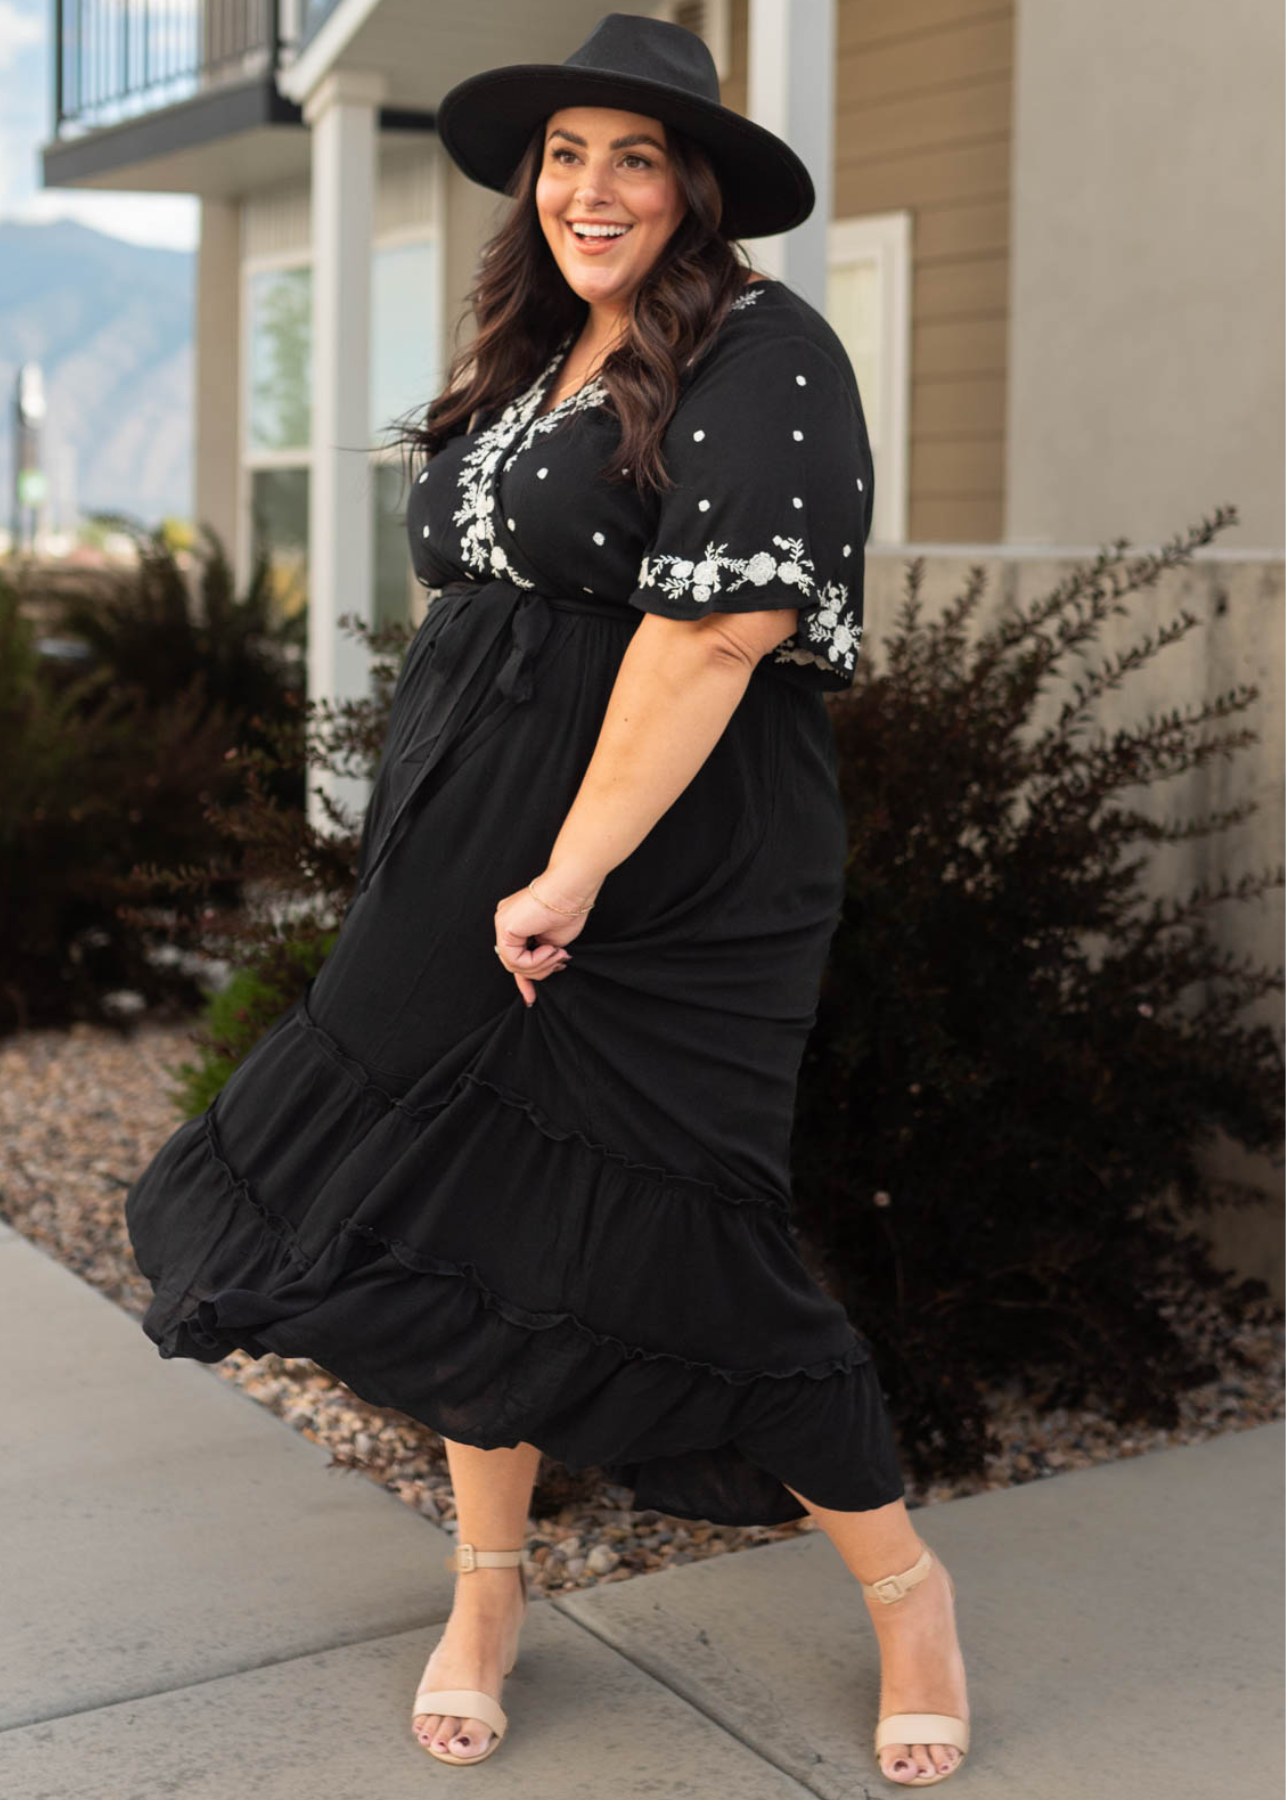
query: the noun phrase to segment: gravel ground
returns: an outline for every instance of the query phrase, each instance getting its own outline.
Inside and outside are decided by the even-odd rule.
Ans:
[[[167,1095],[178,1064],[193,1054],[189,1025],[142,1021],[127,1038],[91,1024],[24,1033],[0,1042],[0,1213],[14,1228],[138,1318],[150,1300],[150,1288],[133,1263],[123,1218],[123,1198],[134,1177],[179,1121]],[[1283,1416],[1281,1311],[1271,1301],[1252,1304],[1234,1330],[1219,1309],[1197,1297],[1175,1308],[1175,1322],[1220,1371],[1219,1379],[1181,1396],[1179,1428],[1122,1433],[1111,1420],[1092,1410],[1041,1411],[1009,1387],[992,1393],[988,1421],[999,1443],[980,1477],[918,1489],[908,1481],[907,1502],[912,1508],[1259,1425]],[[810,1519],[775,1527],[726,1528],[628,1508],[632,1491],[575,1477],[545,1459],[536,1487],[528,1548],[534,1592],[565,1592],[814,1530]],[[331,1452],[331,1469],[358,1471],[452,1532],[456,1519],[444,1449],[438,1434],[401,1414],[369,1406],[308,1360],[233,1354],[207,1372],[234,1385]]]

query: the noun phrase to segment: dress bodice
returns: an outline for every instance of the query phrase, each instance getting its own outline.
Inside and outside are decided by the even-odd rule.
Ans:
[[[531,385],[473,431],[454,436],[414,478],[407,506],[407,528],[416,579],[432,591],[452,581],[501,579],[548,594],[581,595],[682,619],[710,612],[798,607],[799,630],[764,659],[774,670],[809,688],[845,688],[852,680],[861,634],[863,547],[869,526],[874,474],[856,379],[839,339],[819,313],[779,281],[753,283],[733,305],[713,343],[687,377],[661,448],[672,488],[643,496],[627,481],[607,482],[601,472],[618,443],[619,425],[599,375],[542,413],[575,334],[565,337]]]

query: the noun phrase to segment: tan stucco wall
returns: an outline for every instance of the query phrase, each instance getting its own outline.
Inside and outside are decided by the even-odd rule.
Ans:
[[[1243,520],[1229,544],[1279,550],[1283,543],[1283,10],[1279,0],[1076,0],[1017,0],[1009,425],[1009,498],[1004,537],[1011,543],[1080,544],[1122,535],[1155,543],[1221,502],[1235,503]]]
[[[1278,868],[1286,858],[1286,788],[1281,751],[1286,723],[1286,581],[1283,562],[1209,552],[1185,569],[1170,571],[1156,589],[1127,599],[1128,616],[1110,620],[1086,661],[1093,667],[1187,610],[1202,623],[1126,680],[1120,692],[1107,695],[1096,708],[1095,729],[1108,730],[1209,701],[1243,683],[1259,688],[1259,700],[1229,726],[1249,725],[1261,741],[1189,775],[1126,795],[1127,802],[1159,818],[1188,819],[1249,799],[1259,806],[1253,817],[1223,833],[1149,851],[1148,892],[1155,897],[1185,895],[1200,882]],[[1252,1182],[1274,1197],[1273,1205],[1248,1212],[1224,1205],[1200,1227],[1213,1242],[1220,1265],[1267,1282],[1280,1300],[1286,1297],[1282,1159],[1248,1157],[1229,1143],[1216,1144],[1204,1155],[1204,1165],[1219,1177]],[[963,588],[970,567],[980,563],[987,571],[987,590],[976,619],[977,630],[1043,594],[1092,554],[1046,559],[998,549],[967,556],[928,554],[923,590],[925,617],[932,617]],[[1286,909],[1281,889],[1262,900],[1217,906],[1208,917],[1218,944],[1236,956],[1275,968],[1282,964]],[[866,641],[872,663],[878,666],[904,592],[906,557],[867,551]],[[1282,1032],[1282,1001],[1279,994],[1260,1002],[1248,1018]],[[1034,717],[1038,726],[1051,723],[1068,690],[1061,684],[1051,688]]]
[[[194,350],[194,519],[210,525],[219,535],[229,560],[235,565],[238,553],[239,365],[240,203],[206,199],[200,201],[200,234],[196,271]]]

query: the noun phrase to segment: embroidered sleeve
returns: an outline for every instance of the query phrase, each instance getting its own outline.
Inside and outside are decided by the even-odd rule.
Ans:
[[[708,612],[798,607],[797,631],[768,655],[770,661],[797,666],[811,685],[836,688],[851,684],[862,630],[864,547],[871,519],[874,471],[855,377],[837,337],[832,351],[806,337],[737,329],[734,339],[711,350],[709,369],[698,371],[667,427],[663,454],[674,486],[661,497],[656,530],[641,564],[631,604],[672,618],[695,619]]]

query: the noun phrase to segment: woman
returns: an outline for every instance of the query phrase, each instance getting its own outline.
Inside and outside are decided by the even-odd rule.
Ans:
[[[911,1526],[870,1346],[802,1267],[790,1214],[789,1144],[796,1081],[844,888],[845,826],[824,692],[849,685],[857,651],[873,471],[852,367],[822,316],[782,284],[746,272],[730,241],[798,224],[814,200],[807,172],[781,140],[722,107],[709,51],[681,27],[613,13],[563,66],[496,70],[458,85],[439,108],[441,140],[465,172],[517,201],[485,252],[473,299],[477,333],[413,441],[429,452],[406,509],[415,570],[436,597],[404,660],[363,834],[357,891],[330,956],[303,996],[243,1060],[208,1113],[178,1130],[128,1196],[135,1255],[157,1289],[144,1326],[164,1354],[218,1360],[233,1348],[314,1358],[365,1398],[423,1419],[446,1438],[459,1522],[454,1608],[413,1703],[415,1734],[441,1760],[462,1764],[491,1754],[507,1726],[499,1699],[526,1607],[520,1548],[541,1451],[630,1485],[638,1506],[725,1524],[815,1517],[862,1585],[883,1652],[877,1751],[889,1779],[922,1786],[953,1771],[969,1744],[950,1578]]]

